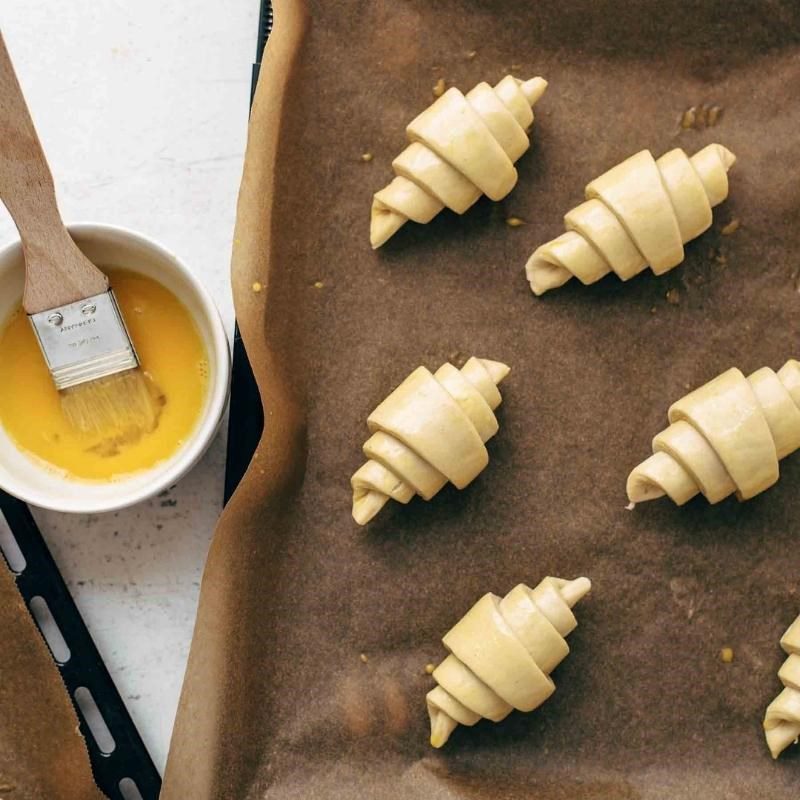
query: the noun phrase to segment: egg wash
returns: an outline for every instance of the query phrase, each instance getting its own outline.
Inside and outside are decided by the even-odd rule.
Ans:
[[[72,427],[62,413],[61,402],[26,315],[20,306],[0,328],[0,423],[18,448],[40,463],[70,477],[91,481],[109,481],[150,468],[173,455],[193,433],[206,401],[209,381],[208,355],[201,334],[188,310],[174,294],[155,280],[128,270],[113,267],[103,269],[109,277],[140,360],[150,390],[157,400],[159,411],[157,423],[152,431],[135,437],[126,437],[124,431],[110,438],[102,434],[81,432]]]

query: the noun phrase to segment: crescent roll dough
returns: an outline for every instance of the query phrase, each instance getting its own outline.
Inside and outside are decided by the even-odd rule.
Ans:
[[[728,171],[735,161],[735,156],[721,144],[710,144],[690,158],[679,148],[670,151],[656,160],[648,150],[641,151],[611,169],[587,185],[585,191],[586,201],[568,212],[564,219],[567,232],[538,248],[526,263],[526,273],[532,290],[537,296],[564,284],[574,276],[584,284],[592,284],[613,270],[624,282],[649,266],[656,275],[666,273],[684,260],[684,243],[698,236],[712,225],[712,209],[728,197]]]
[[[680,506],[700,492],[711,503],[717,503],[735,492],[739,500],[749,499],[773,485],[779,478],[779,460],[800,447],[800,363],[791,359],[776,373],[768,368],[762,368],[746,378],[740,370],[733,368],[673,404],[668,411],[670,426],[653,439],[653,455],[634,469],[628,478],[627,493],[631,502],[637,503],[667,495]]]
[[[497,386],[510,371],[509,367],[499,362],[471,357],[460,370],[447,362],[434,373],[423,367],[416,368],[370,415],[367,421],[371,436],[362,448],[369,460],[352,476],[354,520],[363,525],[370,521],[391,498],[406,504],[416,493],[428,501],[450,481],[460,489],[465,487],[488,465],[488,453],[484,444],[498,431],[498,422],[493,412],[503,400]]]
[[[777,675],[785,688],[767,708],[763,725],[768,746],[774,759],[792,743],[797,743],[800,732],[800,615],[786,631],[779,643],[788,656]]]
[[[481,83],[465,95],[456,88],[451,88],[411,122],[406,129],[409,146],[391,163],[397,178],[374,195],[371,215],[370,238],[373,249],[380,247],[409,219],[419,223],[427,223],[445,207],[463,215],[484,193],[496,202],[506,196],[518,181],[514,164],[529,147],[528,132],[534,121],[532,108],[546,90],[547,82],[539,77],[523,82],[508,74],[493,88],[487,83]]]
[[[571,609],[592,588],[589,579],[581,577],[571,581],[546,576],[533,590],[521,583],[502,598],[490,593],[483,596],[445,636],[442,641],[450,654],[432,673],[438,685],[426,695],[427,705],[431,723],[431,746],[438,748],[444,745],[458,724],[472,726],[483,717],[498,723],[514,709],[527,712],[538,708],[556,689],[549,674],[570,651],[564,638],[578,626]]]

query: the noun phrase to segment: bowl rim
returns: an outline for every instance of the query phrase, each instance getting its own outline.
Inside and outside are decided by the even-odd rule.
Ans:
[[[120,490],[119,499],[87,498],[80,492],[81,481],[69,481],[70,496],[54,497],[52,493],[34,490],[26,483],[16,485],[0,478],[0,488],[15,497],[36,507],[57,512],[78,514],[105,513],[122,510],[144,501],[175,484],[197,465],[213,441],[222,422],[227,404],[231,379],[231,358],[230,341],[219,311],[210,293],[186,263],[157,240],[124,226],[90,221],[64,223],[71,234],[100,237],[107,235],[115,235],[137,243],[154,252],[165,262],[169,263],[190,284],[198,299],[211,333],[211,345],[216,366],[215,379],[210,387],[205,412],[174,462],[156,478],[134,490],[125,488],[125,480],[116,484]],[[9,251],[21,249],[21,242],[18,236],[0,248],[0,261],[9,255]]]

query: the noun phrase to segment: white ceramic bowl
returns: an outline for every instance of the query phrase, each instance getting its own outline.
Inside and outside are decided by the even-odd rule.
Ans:
[[[19,450],[0,425],[0,489],[36,506],[71,513],[94,513],[112,511],[138,503],[173,485],[195,465],[207,449],[218,429],[225,409],[230,384],[230,357],[229,344],[219,313],[210,296],[185,264],[168,251],[150,239],[124,228],[92,223],[82,223],[67,226],[77,244],[94,263],[122,267],[151,277],[173,292],[189,310],[201,333],[208,353],[209,365],[209,386],[203,411],[192,435],[173,456],[148,469],[110,483],[86,482],[61,476],[39,465]],[[24,267],[20,243],[16,241],[0,251],[0,326],[21,301],[24,279]]]

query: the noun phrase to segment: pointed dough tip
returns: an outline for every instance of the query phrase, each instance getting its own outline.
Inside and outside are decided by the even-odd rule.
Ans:
[[[797,744],[798,739],[795,733],[795,729],[788,723],[779,724],[775,727],[765,731],[766,742],[773,759],[777,759],[783,751],[793,744]]]
[[[373,519],[380,511],[390,498],[386,495],[376,491],[361,489],[356,489],[353,494],[352,515],[354,520],[360,525],[365,525]]]
[[[487,359],[479,359],[489,374],[496,386],[499,385],[502,381],[510,372],[510,367],[504,363]]]
[[[664,497],[666,494],[665,490],[650,478],[640,473],[637,466],[630,474],[627,482],[626,489],[628,499],[632,505]]]
[[[377,249],[381,246],[399,230],[407,221],[407,217],[390,209],[379,200],[374,199],[371,212],[370,231],[370,241],[373,249]]]
[[[726,170],[728,170],[733,166],[736,161],[736,156],[727,148],[723,145],[716,143],[715,146],[716,147],[721,160]]]
[[[458,724],[455,720],[440,709],[431,707],[429,709],[431,724],[431,731],[430,744],[435,748],[441,748],[448,740],[451,734]]]
[[[546,246],[542,246],[533,253],[526,264],[526,275],[532,291],[536,296],[540,296],[550,290],[560,287],[573,278],[572,273],[561,265],[553,262],[544,251]]]
[[[585,577],[579,577],[569,582],[562,587],[560,591],[563,599],[571,608],[591,590],[591,581]]]
[[[533,107],[543,95],[547,88],[548,82],[544,79],[540,77],[536,77],[523,82],[519,82],[520,88],[528,103]]]

